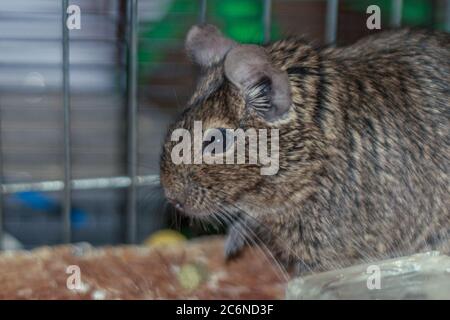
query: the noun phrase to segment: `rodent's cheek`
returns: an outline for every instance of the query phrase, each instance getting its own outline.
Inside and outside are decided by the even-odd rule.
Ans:
[[[213,214],[213,212],[205,208],[197,208],[186,203],[186,204],[184,207],[184,214],[196,217],[206,217],[212,214]]]
[[[165,172],[161,171],[160,172],[160,183],[164,191],[165,196],[169,198],[170,198],[174,195],[172,195],[173,191],[173,185],[171,182],[169,177]]]
[[[173,204],[178,203],[183,204],[185,201],[185,189],[184,185],[177,180],[170,176],[168,176],[161,174],[160,180],[163,190],[165,197],[169,202]]]

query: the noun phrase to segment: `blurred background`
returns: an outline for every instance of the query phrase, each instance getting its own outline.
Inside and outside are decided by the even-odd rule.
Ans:
[[[161,143],[169,123],[185,104],[195,85],[196,69],[188,61],[183,50],[184,36],[191,25],[206,17],[207,22],[216,24],[229,36],[241,42],[263,43],[269,35],[273,41],[289,35],[305,35],[315,42],[345,45],[378,30],[367,30],[367,6],[376,4],[381,8],[382,30],[400,25],[450,30],[450,0],[342,0],[338,1],[264,0],[138,0],[137,93],[137,175],[148,178],[157,177]],[[63,227],[64,193],[57,188],[42,190],[26,189],[27,183],[34,182],[59,186],[64,179],[64,127],[62,53],[62,2],[58,0],[0,0],[0,133],[1,177],[3,198],[0,219],[4,232],[5,248],[30,248],[61,243],[64,239],[61,231]],[[82,182],[88,179],[125,177],[129,174],[128,70],[129,21],[127,17],[128,0],[76,0],[68,2],[81,8],[81,29],[69,31],[70,80],[71,168],[72,178]],[[127,239],[128,181],[120,186],[73,190],[70,211],[71,242],[85,241],[97,245],[125,243]],[[187,228],[185,222],[167,211],[160,193],[150,183],[136,188],[136,225],[134,242],[141,242],[158,229],[176,228],[190,238],[205,231],[198,228]],[[337,20],[334,37],[329,34],[330,9],[335,4]],[[270,15],[270,25],[263,17]]]

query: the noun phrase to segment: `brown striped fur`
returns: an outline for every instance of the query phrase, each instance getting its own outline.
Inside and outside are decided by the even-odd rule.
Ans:
[[[243,213],[243,221],[257,232],[276,255],[288,262],[298,262],[307,270],[327,270],[360,262],[435,249],[449,252],[450,218],[449,173],[450,141],[450,35],[437,32],[400,30],[369,37],[349,47],[337,48],[316,48],[298,37],[278,41],[266,47],[273,64],[289,74],[293,102],[287,119],[268,123],[246,105],[243,98],[224,76],[222,63],[206,68],[190,103],[179,119],[171,128],[161,158],[161,182],[168,197],[182,200],[191,215],[206,216],[218,212],[224,214]],[[193,120],[202,120],[204,127],[259,128],[278,128],[280,132],[280,171],[274,176],[262,176],[256,165],[174,165],[170,158],[171,147],[170,132],[175,128],[191,128]]]

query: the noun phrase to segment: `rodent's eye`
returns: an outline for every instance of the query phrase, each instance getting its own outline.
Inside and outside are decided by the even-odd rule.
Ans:
[[[234,136],[231,131],[224,128],[215,128],[211,129],[208,129],[205,135],[203,142],[203,155],[215,155],[219,154],[224,153],[230,149],[234,144]]]

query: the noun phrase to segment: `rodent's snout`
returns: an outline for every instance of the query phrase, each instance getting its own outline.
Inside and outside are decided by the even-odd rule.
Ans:
[[[183,202],[177,199],[169,198],[166,199],[170,202],[168,203],[170,203],[179,211],[184,212],[184,206]]]
[[[208,215],[212,212],[199,204],[197,197],[198,196],[192,189],[186,190],[184,187],[180,190],[172,186],[168,188],[164,188],[164,192],[167,202],[171,204],[178,212],[185,215],[198,216],[204,216]]]
[[[161,185],[164,191],[164,195],[167,201],[172,205],[179,211],[185,213],[185,206],[186,198],[185,193],[180,185],[172,183],[171,177],[163,169],[160,173],[160,179]]]

